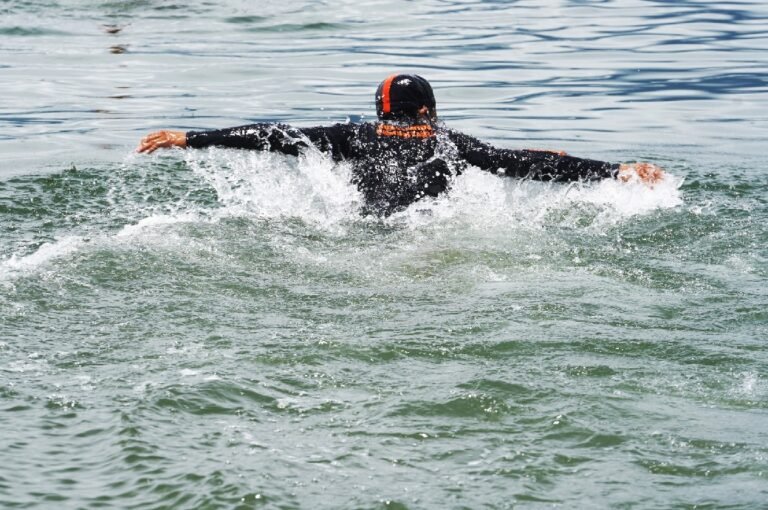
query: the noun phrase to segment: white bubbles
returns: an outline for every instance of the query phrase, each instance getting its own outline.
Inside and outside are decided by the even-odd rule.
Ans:
[[[333,226],[356,216],[360,203],[359,193],[350,181],[350,168],[346,165],[336,165],[330,159],[315,151],[311,151],[299,158],[292,158],[281,155],[259,152],[226,150],[214,148],[203,151],[190,151],[185,160],[192,170],[213,187],[223,208],[220,215],[249,216],[263,218],[295,217],[316,225]]]
[[[362,196],[351,181],[352,163],[335,163],[327,156],[313,149],[296,158],[267,152],[213,148],[207,150],[183,152],[186,163],[195,178],[182,177],[192,194],[203,189],[214,191],[217,203],[183,196],[170,203],[143,201],[143,194],[127,193],[129,214],[135,219],[113,231],[89,231],[88,236],[68,235],[41,245],[31,253],[17,253],[0,262],[0,282],[10,282],[18,275],[39,271],[53,261],[68,257],[87,246],[90,251],[141,248],[169,251],[195,260],[226,257],[228,247],[245,230],[259,229],[260,238],[295,261],[324,266],[339,264],[361,271],[359,260],[366,259],[365,272],[377,264],[396,267],[421,256],[426,260],[453,258],[445,249],[515,253],[518,258],[545,257],[569,242],[560,232],[566,230],[600,235],[617,224],[657,210],[678,207],[682,202],[679,179],[671,175],[653,188],[638,182],[603,181],[580,183],[547,183],[509,178],[470,168],[455,178],[449,193],[417,202],[388,218],[361,216]],[[142,173],[150,180],[154,159],[145,161],[148,168],[129,161],[129,171]],[[248,227],[229,223],[220,238],[221,224],[235,218],[248,219]],[[262,231],[264,220],[271,224],[269,231]],[[315,234],[325,241],[308,241]],[[580,262],[576,252],[573,261]]]
[[[681,180],[671,175],[653,187],[637,182],[624,182],[608,179],[595,182],[549,183],[508,178],[493,175],[475,168],[471,168],[456,179],[450,193],[435,200],[416,203],[405,211],[394,216],[395,221],[402,221],[411,228],[421,228],[427,225],[447,223],[472,229],[540,229],[555,226],[602,229],[637,215],[644,215],[656,210],[673,208],[683,203],[680,191]]]
[[[587,208],[598,224],[613,224],[629,217],[680,205],[683,201],[679,190],[682,180],[671,175],[653,187],[637,182],[626,183],[612,180],[583,183],[546,183],[506,178],[471,168],[462,175],[457,177],[449,193],[437,198],[419,201],[388,219],[368,218],[367,221],[382,221],[386,224],[415,229],[451,224],[455,227],[487,229],[499,226],[535,228],[552,224],[553,213],[564,221],[578,222],[572,216],[574,209]],[[264,218],[297,218],[316,226],[333,229],[347,223],[360,221],[361,196],[351,181],[351,168],[349,164],[336,164],[328,157],[316,151],[310,151],[297,158],[262,152],[225,150],[213,148],[205,151],[189,151],[185,162],[214,189],[223,208],[218,214]]]
[[[651,186],[637,181],[623,182],[610,179],[603,180],[588,186],[577,187],[570,190],[569,201],[588,203],[609,207],[617,218],[626,218],[630,216],[647,213],[657,209],[666,209],[675,207],[683,204],[679,189],[683,180],[669,174],[662,181]]]
[[[71,254],[76,251],[85,243],[84,239],[78,236],[65,236],[58,240],[50,243],[44,243],[33,252],[27,255],[19,256],[14,254],[7,260],[0,262],[0,281],[21,274],[37,270],[44,266],[53,260],[64,257]]]
[[[474,169],[470,169],[466,173],[456,178],[449,193],[434,199],[417,202],[402,212],[394,215],[391,221],[402,224],[410,228],[421,228],[438,223],[453,222],[469,222],[479,226],[486,224],[499,224],[510,211],[508,207],[510,197],[502,179],[491,174]]]
[[[762,382],[758,374],[754,372],[744,372],[736,375],[735,380],[735,384],[732,393],[735,395],[750,398],[759,398],[764,389]]]
[[[184,213],[176,215],[155,215],[144,218],[134,224],[124,226],[116,235],[115,238],[126,238],[157,235],[163,235],[158,227],[183,223],[199,222],[202,218],[198,215],[190,213]]]
[[[579,183],[548,183],[497,176],[471,167],[455,179],[449,192],[435,198],[424,199],[387,218],[361,216],[362,197],[351,181],[351,163],[337,164],[319,151],[308,151],[297,158],[265,152],[215,148],[185,153],[185,160],[191,171],[215,192],[218,204],[189,204],[189,209],[170,215],[148,217],[124,229],[119,236],[146,244],[154,235],[158,243],[188,251],[197,243],[206,242],[213,247],[228,240],[209,237],[219,231],[214,225],[234,219],[247,219],[250,226],[228,225],[230,237],[245,228],[253,236],[299,267],[339,270],[367,277],[381,278],[429,276],[435,268],[465,263],[503,279],[507,270],[499,271],[500,259],[526,261],[519,263],[539,265],[532,258],[548,261],[569,249],[576,235],[602,235],[617,224],[657,210],[681,205],[680,180],[671,175],[652,188],[637,182],[625,183],[611,180]],[[191,229],[207,224],[204,235],[184,243],[188,228],[174,228],[173,222],[191,222]],[[580,263],[579,253],[573,252],[573,263]]]

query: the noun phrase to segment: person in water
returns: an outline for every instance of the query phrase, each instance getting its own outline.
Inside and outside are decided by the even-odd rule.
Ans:
[[[471,165],[494,174],[545,181],[567,181],[612,178],[628,180],[635,176],[645,183],[651,184],[664,178],[664,171],[651,163],[618,164],[574,157],[554,151],[504,149],[495,147],[463,133],[449,129],[438,123],[434,93],[427,80],[417,75],[395,74],[385,79],[377,88],[375,98],[378,122],[357,124],[351,123],[305,128],[298,128],[283,124],[259,123],[218,130],[185,132],[164,130],[152,133],[142,139],[136,151],[147,154],[164,147],[199,148],[213,146],[278,152],[295,156],[312,146],[337,160],[352,162],[352,180],[364,198],[364,213],[385,216],[404,209],[424,197],[435,197],[449,189],[453,179]]]

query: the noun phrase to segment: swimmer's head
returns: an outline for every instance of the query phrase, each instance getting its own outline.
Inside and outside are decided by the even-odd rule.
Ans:
[[[428,121],[432,122],[436,120],[436,105],[432,88],[427,80],[417,75],[403,74],[395,74],[388,77],[378,86],[375,97],[377,115],[380,120],[387,120],[402,121],[411,123]]]

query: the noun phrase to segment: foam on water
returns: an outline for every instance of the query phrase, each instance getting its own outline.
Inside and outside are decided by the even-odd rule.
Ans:
[[[9,258],[4,261],[0,262],[0,281],[21,274],[37,270],[45,266],[53,260],[65,257],[75,252],[85,243],[84,239],[78,236],[66,236],[54,242],[42,244],[37,250],[30,254],[21,256],[14,254]]]
[[[679,190],[683,180],[670,174],[661,182],[651,187],[636,181],[625,182],[607,180],[591,183],[553,184],[504,178],[471,168],[456,179],[450,192],[436,199],[420,201],[384,222],[414,228],[450,221],[471,221],[475,226],[483,228],[511,222],[517,225],[540,226],[548,222],[547,212],[559,209],[565,210],[581,205],[593,205],[602,209],[601,222],[611,223],[658,209],[673,208],[683,203]],[[268,153],[211,149],[186,153],[185,159],[192,169],[214,188],[226,215],[272,218],[299,218],[313,225],[329,228],[360,219],[361,196],[350,181],[351,167],[347,164],[335,164],[328,157],[311,150],[297,159]]]
[[[204,151],[189,151],[185,157],[187,164],[214,189],[224,209],[219,215],[257,217],[262,218],[295,217],[315,225],[328,227],[347,221],[357,213],[360,203],[360,195],[350,181],[350,169],[348,165],[336,165],[330,159],[315,151],[311,151],[297,160],[282,155],[250,151],[235,151],[212,148]]]
[[[581,207],[592,205],[598,208],[593,224],[600,226],[611,225],[636,215],[646,214],[658,209],[673,208],[683,203],[680,191],[681,180],[669,174],[664,181],[651,187],[639,182],[622,182],[611,180],[565,184],[512,179],[495,176],[477,169],[471,168],[457,179],[450,193],[436,200],[416,204],[400,215],[411,228],[436,221],[454,221],[469,222],[477,227],[484,228],[507,226],[533,228],[541,228],[552,224],[552,213],[572,211]],[[569,217],[566,222],[574,221]],[[431,212],[425,216],[424,211]]]
[[[350,181],[350,164],[336,164],[328,157],[314,150],[296,158],[267,153],[212,148],[204,151],[186,151],[183,158],[193,173],[215,192],[219,204],[215,206],[183,201],[162,209],[134,200],[127,207],[137,219],[115,232],[91,232],[87,239],[79,235],[65,236],[55,242],[43,244],[31,254],[15,254],[0,263],[0,279],[8,279],[44,267],[55,260],[67,257],[81,249],[86,242],[93,246],[147,244],[188,251],[191,243],[201,249],[213,249],[214,239],[191,239],[179,226],[209,224],[233,217],[255,220],[298,219],[328,236],[348,235],[349,230],[369,223],[410,231],[420,237],[406,239],[400,249],[411,252],[409,244],[424,244],[424,235],[461,236],[493,244],[515,231],[545,229],[555,225],[600,231],[636,215],[643,215],[658,209],[672,208],[681,204],[680,179],[672,175],[652,187],[636,182],[603,181],[565,184],[546,183],[499,177],[472,167],[456,178],[451,191],[435,199],[423,200],[386,219],[360,216],[361,195]],[[329,254],[311,253],[305,248],[292,254],[316,262],[325,262]],[[145,170],[152,159],[142,161],[132,157],[126,163],[128,168]],[[381,249],[374,243],[373,251]]]
[[[120,230],[114,237],[118,239],[123,238],[134,238],[153,235],[161,227],[183,223],[190,223],[204,221],[204,218],[200,215],[192,213],[181,213],[176,215],[155,215],[149,216],[140,220],[134,224],[127,225]]]

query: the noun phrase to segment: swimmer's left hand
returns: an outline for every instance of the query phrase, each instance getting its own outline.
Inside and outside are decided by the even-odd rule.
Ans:
[[[664,179],[665,173],[663,169],[655,164],[644,162],[637,162],[639,163],[625,164],[621,164],[619,168],[619,173],[617,178],[625,182],[629,181],[633,176],[637,176],[644,184],[654,184]]]

